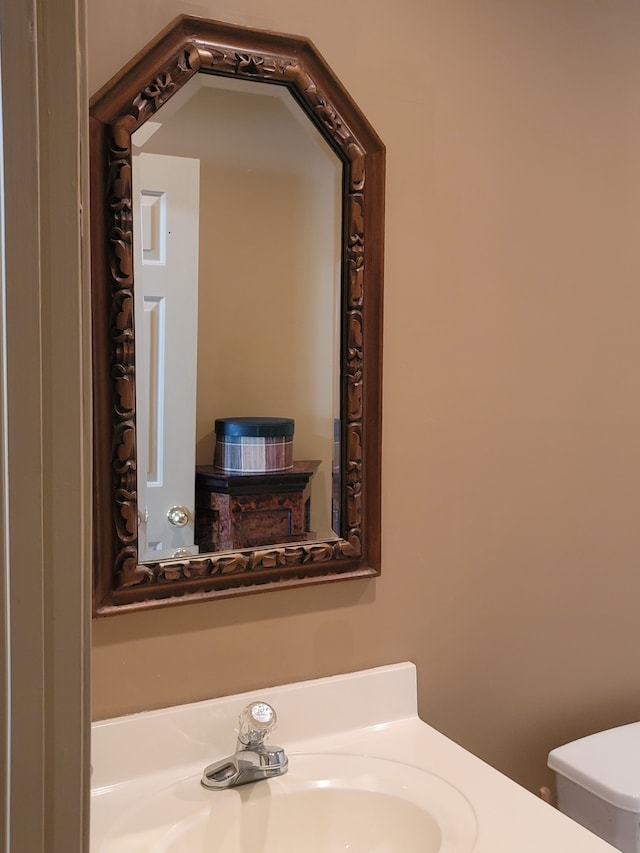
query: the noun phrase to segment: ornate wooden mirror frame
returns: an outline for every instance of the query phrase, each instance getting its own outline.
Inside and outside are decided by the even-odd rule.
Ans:
[[[94,399],[94,613],[100,616],[137,609],[380,574],[380,499],[382,287],[384,208],[384,145],[310,41],[181,15],[93,97],[90,107],[92,283]],[[344,170],[342,259],[341,366],[342,528],[338,539],[138,563],[137,524],[135,349],[133,302],[132,134],[197,72],[286,86],[340,158]]]

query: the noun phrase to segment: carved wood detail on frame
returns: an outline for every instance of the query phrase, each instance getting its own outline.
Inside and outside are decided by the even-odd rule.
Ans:
[[[213,581],[205,590],[228,590],[291,579],[318,578],[352,570],[363,555],[363,439],[368,414],[373,429],[378,429],[377,412],[367,413],[365,395],[365,363],[376,364],[374,383],[379,384],[379,354],[373,353],[365,360],[366,291],[366,152],[352,128],[298,55],[228,46],[228,25],[225,42],[219,45],[206,28],[198,35],[186,30],[179,50],[173,52],[140,87],[120,112],[105,123],[106,173],[106,251],[110,282],[110,321],[111,475],[114,555],[112,593],[141,591],[122,602],[146,602],[145,591],[152,587],[166,587],[157,598],[171,597],[176,582]],[[262,80],[287,86],[343,161],[345,172],[344,207],[342,393],[343,501],[343,528],[340,539],[210,554],[138,564],[137,542],[137,505],[134,302],[133,287],[132,134],[198,71],[242,79]],[[378,574],[378,566],[374,565],[359,573]],[[189,594],[183,583],[179,595]],[[306,41],[302,53],[311,48]],[[367,557],[375,564],[376,554]],[[185,19],[196,29],[193,19]]]

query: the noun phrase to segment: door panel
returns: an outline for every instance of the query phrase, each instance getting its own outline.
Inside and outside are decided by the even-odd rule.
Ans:
[[[141,560],[174,556],[181,548],[196,554],[194,541],[195,406],[196,400],[197,354],[199,191],[199,160],[142,153],[136,156],[133,170],[136,226],[134,230],[136,339],[138,499],[139,513],[139,551]],[[168,514],[172,507],[184,507],[188,515],[187,523],[179,527],[169,521]]]

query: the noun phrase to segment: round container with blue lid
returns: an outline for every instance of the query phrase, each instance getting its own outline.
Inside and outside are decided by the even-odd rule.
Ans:
[[[270,473],[289,470],[293,467],[293,450],[294,420],[289,418],[265,417],[216,418],[215,425],[216,442],[214,456],[214,467],[229,473]]]

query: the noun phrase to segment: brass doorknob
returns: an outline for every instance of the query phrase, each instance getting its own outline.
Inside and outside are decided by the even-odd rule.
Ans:
[[[167,518],[170,524],[179,527],[185,526],[188,522],[190,517],[189,511],[185,506],[177,505],[170,508],[167,513]]]

